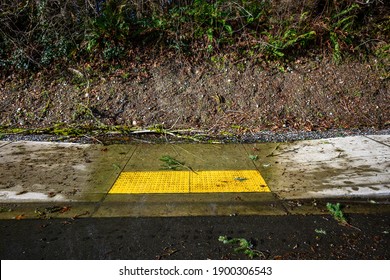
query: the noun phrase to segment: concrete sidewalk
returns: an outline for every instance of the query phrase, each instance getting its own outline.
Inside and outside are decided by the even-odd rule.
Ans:
[[[390,194],[390,135],[376,135],[326,139],[285,143],[227,144],[160,144],[100,145],[39,142],[8,142],[0,141],[0,218],[35,218],[43,213],[63,217],[177,216],[200,215],[248,215],[300,213],[304,211],[321,212],[316,201],[366,201],[371,208],[375,207],[376,211],[389,212],[388,201]],[[264,179],[271,192],[152,193],[124,194],[109,194],[109,191],[123,172],[163,171],[161,157],[168,155],[189,167],[188,172],[257,170]],[[305,208],[301,206],[299,200],[312,202]],[[234,177],[243,182],[246,178]]]

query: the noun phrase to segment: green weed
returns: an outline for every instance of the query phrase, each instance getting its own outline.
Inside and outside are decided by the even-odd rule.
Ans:
[[[314,39],[316,35],[316,31],[311,31],[300,34],[296,30],[292,29],[288,29],[281,35],[274,35],[269,32],[264,32],[264,34],[268,39],[267,44],[263,45],[266,52],[272,58],[281,58],[285,56],[285,52],[290,49],[295,48],[300,46],[304,46],[308,45],[310,41]]]
[[[121,168],[118,164],[114,163],[113,162],[112,166],[115,170],[119,172],[121,169]]]
[[[352,4],[352,5],[331,17],[331,21],[329,34],[329,38],[332,46],[333,58],[336,63],[340,62],[342,58],[342,47],[345,45],[352,45],[353,43],[352,39],[354,30],[353,26],[357,17],[356,14],[360,7],[358,4]]]
[[[101,127],[105,127],[105,126],[94,114],[91,108],[88,106],[81,103],[79,103],[76,108],[74,112],[72,113],[72,117],[73,121],[75,121],[81,119],[90,119],[96,122],[97,125]]]
[[[172,156],[165,155],[160,158],[160,161],[164,162],[163,168],[165,169],[174,170],[178,170],[183,168],[184,166],[185,168],[185,164],[171,157]]]
[[[0,213],[8,212],[12,212],[12,209],[7,207],[0,207]]]
[[[247,180],[248,180],[248,178],[242,177],[235,177],[234,180],[241,182],[243,182]]]
[[[172,157],[168,155],[165,155],[160,158],[160,161],[164,162],[163,166],[162,164],[163,169],[174,170],[178,170],[187,169],[195,173],[197,173],[189,166],[188,166],[183,162],[181,162]]]
[[[215,58],[221,56],[238,61],[247,58],[273,60],[282,60],[330,51],[335,62],[340,62],[345,54],[353,54],[357,57],[361,57],[363,51],[369,55],[388,56],[388,45],[381,49],[381,44],[388,44],[389,20],[385,1],[326,1],[263,1],[247,0],[225,1],[227,0],[160,1],[110,0],[98,5],[92,1],[83,1],[69,0],[63,6],[61,1],[31,1],[23,0],[17,5],[11,2],[2,4],[0,14],[1,21],[0,32],[0,68],[11,71],[40,70],[49,68],[64,67],[86,61],[102,62],[111,61],[126,64],[124,61],[137,62],[135,58],[148,52],[157,55],[162,52],[176,50],[193,58],[213,58],[214,62],[222,63]]]
[[[315,232],[318,234],[326,235],[326,231],[322,229],[315,229]]]
[[[94,51],[101,50],[104,60],[111,60],[119,58],[124,54],[124,46],[130,35],[131,18],[127,17],[130,12],[131,14],[130,7],[126,2],[128,1],[120,0],[122,1],[106,1],[100,15],[91,20],[90,27],[86,36],[86,49],[89,53],[93,53]]]
[[[210,2],[202,0],[195,0],[193,4],[187,11],[187,13],[195,24],[195,27],[193,31],[193,35],[195,38],[206,37],[208,42],[208,50],[210,51],[214,44],[218,45],[218,43],[226,39],[233,34],[232,26],[228,22],[230,17],[232,16],[229,9],[224,9],[222,5],[224,1],[219,0]]]
[[[253,244],[249,241],[243,238],[229,238],[226,236],[219,236],[218,241],[223,242],[223,244],[233,244],[238,245],[235,249],[234,247],[234,252],[240,253],[241,252],[248,256],[251,260],[252,259],[256,257],[266,258],[265,254],[263,252],[253,249]]]
[[[348,223],[342,211],[342,207],[339,202],[338,204],[327,203],[326,206],[329,212],[332,214],[333,218],[341,224],[345,225],[348,224]]]
[[[350,224],[347,220],[342,211],[342,207],[340,204],[340,203],[333,204],[331,203],[327,203],[326,206],[328,210],[332,215],[333,217],[340,225],[345,226],[361,231],[361,229]]]
[[[249,159],[253,161],[257,161],[259,157],[257,156],[259,155],[249,155]]]

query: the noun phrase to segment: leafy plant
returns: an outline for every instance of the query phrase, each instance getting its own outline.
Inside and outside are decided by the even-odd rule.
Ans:
[[[172,156],[165,155],[160,158],[160,161],[163,161],[165,164],[162,166],[166,169],[177,170],[183,168],[185,166],[184,163],[181,162],[171,157]]]
[[[357,16],[356,14],[360,7],[355,3],[340,12],[336,14],[331,17],[331,27],[329,33],[329,38],[331,43],[333,54],[333,58],[335,62],[340,62],[342,55],[342,45],[348,45],[352,44],[352,38],[351,33],[353,33],[353,26]]]
[[[333,218],[341,224],[345,225],[348,224],[348,223],[342,211],[342,207],[339,202],[338,204],[327,203],[326,206],[329,212],[332,214]]]
[[[340,225],[345,226],[356,229],[356,230],[361,231],[361,229],[350,224],[347,220],[342,211],[342,207],[340,204],[340,203],[333,204],[331,203],[327,203],[326,206],[328,210],[332,215],[335,220],[338,221]]]
[[[326,231],[322,229],[315,229],[315,231],[317,234],[321,234],[326,235]]]
[[[57,1],[51,1],[43,0],[41,1],[18,1],[18,3],[12,3],[12,1],[2,1],[0,12],[1,23],[0,32],[1,36],[0,43],[0,55],[5,57],[0,59],[3,65],[9,66],[15,69],[26,70],[31,70],[50,65],[53,61],[60,60],[66,61],[71,50],[75,48],[77,39],[77,32],[73,33],[74,29],[72,25],[74,22],[74,18],[70,17],[71,9],[69,4],[64,10],[64,6]]]
[[[234,247],[234,252],[242,252],[250,258],[252,259],[256,257],[259,257],[266,258],[263,252],[253,249],[253,244],[249,241],[243,238],[229,238],[226,236],[219,236],[218,241],[223,242],[223,244],[235,244],[239,246],[235,248]]]
[[[126,65],[128,55],[130,65],[138,55],[151,52],[150,58],[167,50],[177,50],[188,56],[189,59],[224,57],[224,61],[213,61],[223,65],[231,59],[237,61],[250,57],[255,60],[264,58],[274,60],[294,59],[294,56],[315,55],[329,49],[335,62],[340,62],[345,52],[354,52],[360,57],[363,52],[381,57],[388,58],[388,37],[389,29],[388,6],[386,1],[296,1],[244,0],[228,1],[224,0],[162,1],[111,0],[101,1],[86,0],[52,1],[45,0],[35,1],[22,0],[20,1],[2,1],[0,11],[0,67],[11,72],[15,70],[24,71],[66,67],[88,60],[102,62],[115,60],[121,65]]]
[[[192,6],[187,12],[192,18],[195,24],[194,35],[196,37],[202,37],[206,36],[208,40],[209,46],[212,46],[214,40],[220,40],[227,37],[232,35],[233,31],[232,26],[228,22],[230,15],[229,9],[223,9],[221,4],[224,2],[219,0],[210,2],[203,0],[195,0]]]
[[[316,35],[316,31],[311,31],[300,34],[294,29],[287,29],[282,36],[278,35],[273,35],[269,32],[264,32],[268,39],[268,41],[265,45],[265,49],[268,54],[275,58],[280,58],[285,56],[285,52],[289,49],[297,47],[301,45],[303,46],[307,45],[310,41],[314,39]]]
[[[186,163],[182,162],[181,162],[172,157],[168,155],[165,155],[160,158],[160,161],[164,162],[163,167],[165,169],[174,170],[187,169],[195,173],[196,173],[192,168],[184,164]]]
[[[249,159],[253,161],[257,161],[259,157],[257,156],[259,155],[249,155]]]
[[[106,1],[104,5],[101,8],[100,14],[92,20],[90,29],[86,37],[87,41],[86,48],[88,52],[92,52],[95,50],[103,50],[103,58],[107,60],[118,58],[123,54],[124,50],[123,44],[124,46],[130,34],[130,21],[131,17],[127,16],[130,12],[129,7],[124,0],[120,1]]]

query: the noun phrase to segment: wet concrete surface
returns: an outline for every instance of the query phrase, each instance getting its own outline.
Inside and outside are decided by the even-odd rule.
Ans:
[[[0,147],[0,201],[54,201],[99,201],[113,183],[135,148],[134,146],[111,145],[109,149],[99,145],[94,145],[70,143],[28,142],[18,142],[8,143]]]
[[[209,170],[240,170],[244,169],[259,170],[275,197],[287,200],[332,197],[387,197],[390,190],[390,151],[388,135],[335,138],[287,143],[221,144],[158,144],[102,145],[40,142],[0,142],[0,202],[53,202],[92,201],[101,202],[108,198],[113,202],[117,197],[122,202],[124,197],[108,195],[107,194],[120,173],[126,171],[162,170],[161,156],[168,155],[184,163],[194,171]]]
[[[330,197],[384,196],[388,195],[390,190],[390,147],[387,143],[389,136],[371,136],[374,138],[366,137],[355,137],[335,138],[296,142],[298,143],[281,143],[276,145],[274,151],[258,161],[254,162],[265,177],[273,192],[285,199]],[[253,150],[254,145],[247,145],[247,150]]]

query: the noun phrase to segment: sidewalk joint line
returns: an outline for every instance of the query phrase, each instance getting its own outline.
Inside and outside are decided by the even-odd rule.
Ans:
[[[382,142],[369,137],[370,136],[364,136],[364,137],[376,142],[380,144],[384,145],[388,147],[390,147],[390,145],[387,144]]]
[[[123,171],[124,169],[127,165],[133,156],[136,150],[138,149],[139,145],[137,144],[135,148],[132,152],[130,156],[117,175],[115,179],[113,184],[111,184],[111,185],[107,192],[105,192],[102,198],[97,202],[96,202],[95,206],[93,210],[93,213],[91,213],[91,217],[97,212],[101,205],[105,200],[107,197],[109,192],[115,183],[118,179],[120,175]],[[131,152],[129,152],[125,155],[127,155]]]

